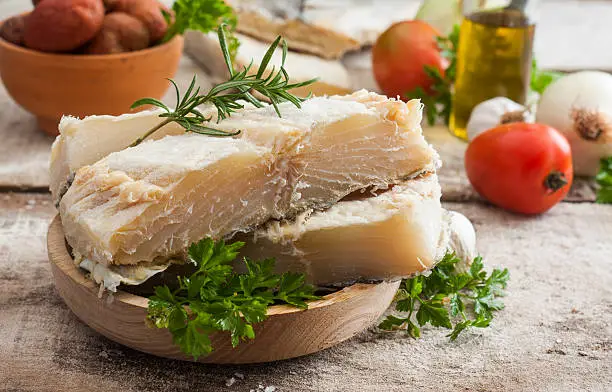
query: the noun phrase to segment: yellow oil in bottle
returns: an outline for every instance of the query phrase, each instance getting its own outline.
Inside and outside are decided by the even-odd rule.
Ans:
[[[473,108],[483,101],[499,96],[504,96],[519,103],[525,103],[529,89],[532,47],[535,27],[521,11],[515,10],[478,11],[465,17],[461,25],[458,49],[455,88],[449,125],[453,134],[467,140],[466,126]]]

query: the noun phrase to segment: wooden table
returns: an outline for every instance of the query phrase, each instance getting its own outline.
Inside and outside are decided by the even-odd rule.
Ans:
[[[440,173],[446,207],[462,212],[474,222],[478,233],[479,249],[489,267],[508,266],[512,276],[505,308],[488,329],[468,332],[451,344],[445,336],[446,331],[425,328],[422,339],[416,342],[399,333],[384,333],[373,328],[336,347],[311,356],[283,362],[252,366],[208,366],[160,359],[128,349],[103,338],[76,319],[55,292],[46,255],[45,236],[48,223],[56,213],[46,191],[48,184],[47,165],[51,139],[37,131],[33,117],[15,105],[0,87],[0,287],[0,390],[55,391],[81,390],[96,391],[247,391],[251,390],[304,391],[404,391],[410,389],[440,391],[612,391],[612,207],[593,204],[593,183],[579,180],[567,201],[542,216],[530,218],[510,214],[484,203],[470,188],[463,170],[462,158],[465,145],[440,128],[426,129],[426,137],[437,147],[445,163]],[[574,54],[540,45],[542,63],[549,68],[569,69],[586,66],[612,70],[611,51],[603,50],[612,31],[608,16],[612,14],[612,6],[599,2],[548,2],[544,3],[549,11],[537,34],[543,40],[566,36]],[[180,83],[185,84],[198,69],[187,57],[183,59],[178,77]],[[0,5],[0,13],[18,10],[25,2],[10,0]],[[591,30],[606,33],[591,38]],[[573,15],[584,15],[575,21]]]

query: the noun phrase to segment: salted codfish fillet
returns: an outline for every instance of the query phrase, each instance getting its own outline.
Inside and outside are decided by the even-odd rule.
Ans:
[[[398,179],[410,177],[421,172],[433,172],[439,164],[438,154],[427,143],[421,133],[421,103],[415,99],[407,103],[363,90],[348,95],[327,97],[315,97],[308,100],[299,108],[287,103],[281,105],[282,118],[276,115],[273,106],[245,109],[213,126],[228,131],[243,130],[240,137],[258,145],[272,148],[273,152],[286,157],[291,155],[290,164],[286,168],[289,183],[295,184],[291,190],[292,198],[291,215],[309,208],[326,208],[355,190],[370,186],[386,187]]]
[[[475,234],[470,222],[462,214],[442,209],[440,202],[440,188],[435,174],[429,174],[400,184],[383,193],[374,196],[367,192],[346,198],[326,211],[307,211],[293,221],[273,221],[249,233],[239,233],[231,240],[246,242],[235,264],[236,270],[244,272],[243,256],[256,260],[275,258],[276,272],[301,272],[305,274],[309,282],[318,285],[345,285],[357,281],[373,281],[404,278],[429,271],[448,252],[453,252],[461,259],[459,268],[467,268],[475,256]],[[170,263],[140,263],[136,265],[100,265],[85,259],[79,265],[91,273],[92,278],[109,290],[115,291],[119,284],[136,285],[165,270]]]
[[[238,235],[235,239],[246,242],[240,254],[256,260],[275,257],[277,272],[303,272],[312,283],[321,284],[350,282],[365,279],[385,279],[407,277],[430,269],[445,255],[449,245],[449,215],[440,204],[440,187],[435,173],[405,182],[377,196],[354,200],[341,201],[325,211],[305,213],[293,222],[272,222],[253,232]],[[237,262],[236,267],[240,268],[243,263]]]
[[[82,256],[99,264],[133,264],[179,254],[191,243],[207,236],[218,238],[258,226],[273,218],[285,218],[309,209],[325,209],[356,190],[371,186],[383,188],[420,173],[435,170],[437,154],[425,141],[420,130],[420,104],[416,101],[404,103],[366,92],[359,92],[350,96],[309,99],[298,109],[288,103],[280,105],[282,119],[269,107],[241,111],[215,126],[228,130],[243,130],[239,138],[212,138],[191,134],[169,136],[110,154],[93,164],[77,169],[74,181],[60,202],[60,213],[68,242]]]
[[[60,195],[64,193],[76,170],[83,166],[91,164],[106,156],[110,153],[124,149],[145,132],[160,122],[159,115],[165,111],[160,109],[118,116],[93,116],[82,119],[66,116],[61,119],[59,126],[60,134],[53,143],[51,151],[50,170],[50,189],[55,204],[59,202]],[[152,139],[158,139],[168,135],[176,135],[184,133],[184,129],[176,123],[169,123],[151,136]]]
[[[341,62],[337,60],[330,60],[307,54],[289,51],[286,58],[285,67],[290,77],[290,83],[298,83],[317,78],[316,82],[306,86],[295,88],[288,91],[298,96],[305,97],[311,94],[318,96],[340,94],[347,94],[353,91],[350,74]],[[188,31],[185,35],[186,52],[200,63],[210,73],[213,78],[226,81],[229,75],[220,47],[217,35],[213,33],[203,33],[196,31]],[[240,41],[240,45],[234,62],[235,68],[241,69],[254,61],[250,73],[255,75],[260,65],[257,61],[263,58],[270,44],[255,39],[241,34],[235,34]],[[268,72],[274,67],[277,72],[281,63],[282,53],[281,48],[277,48],[267,68]]]
[[[408,19],[413,19],[419,7],[419,2],[407,1],[359,1],[333,0],[227,0],[234,9],[238,18],[237,31],[270,43],[279,35],[287,38],[290,49],[317,55],[324,58],[339,58],[347,52],[373,44],[380,35],[393,23]]]
[[[238,19],[237,31],[267,42],[271,42],[279,35],[287,39],[289,47],[293,50],[315,54],[323,58],[332,59],[338,58],[348,51],[360,48],[360,43],[352,37],[330,28],[317,25],[316,21],[304,19],[306,15],[300,13],[300,1],[292,0],[230,0],[229,4],[235,9]]]
[[[144,143],[136,147],[111,154],[96,163],[78,170],[74,181],[60,202],[59,209],[65,234],[68,242],[78,254],[96,263],[105,264],[133,264],[176,253],[195,238],[236,230],[251,225],[253,221],[265,220],[273,213],[278,190],[274,183],[281,180],[274,166],[274,159],[268,150],[244,140],[208,138],[193,134],[182,134]]]
[[[76,170],[83,166],[92,164],[111,153],[125,149],[135,140],[160,122],[159,115],[165,111],[160,109],[116,116],[92,116],[82,119],[67,116],[63,117],[59,125],[59,134],[52,146],[50,164],[50,190],[56,206],[74,177]],[[271,109],[267,111],[252,111],[252,106],[245,102],[245,109],[233,115],[241,118],[240,122],[227,122],[219,127],[242,129],[241,120],[249,124],[248,134],[244,131],[237,137],[252,137],[265,144],[278,143],[274,135],[283,134],[289,137],[291,133],[279,128],[279,124],[265,121],[268,116],[275,116]],[[364,105],[361,110],[387,101],[383,96],[362,90],[346,96],[334,96],[327,98],[336,101],[354,101]],[[417,130],[421,119],[418,101],[407,102],[406,110],[411,114],[405,116],[410,122],[405,126]],[[154,140],[169,135],[181,135],[186,131],[176,123],[169,123],[149,137]],[[211,117],[213,126],[216,119],[217,111],[213,106],[203,106],[199,108],[205,117]],[[263,120],[258,130],[254,126],[256,116],[258,121]],[[299,119],[300,113],[292,110],[292,116]],[[261,132],[266,127],[270,132]],[[388,105],[401,105],[401,103],[394,103]],[[294,126],[303,126],[303,122]],[[285,106],[285,111],[292,109]],[[350,110],[344,115],[351,115]],[[312,122],[317,119],[311,116]]]
[[[92,116],[82,119],[67,116],[62,119],[59,126],[60,134],[53,143],[50,164],[50,190],[56,206],[74,177],[76,170],[86,165],[92,164],[111,153],[125,149],[135,140],[160,122],[159,115],[165,112],[160,109],[116,116]],[[288,144],[302,137],[301,128],[310,126],[313,122],[318,121],[318,107],[327,106],[327,100],[343,101],[335,105],[334,113],[328,115],[330,121],[341,120],[353,113],[366,112],[372,108],[380,112],[377,116],[384,115],[385,111],[392,121],[399,119],[404,129],[412,129],[411,137],[419,138],[421,115],[420,105],[416,99],[405,104],[365,90],[361,90],[349,95],[312,99],[304,106],[311,111],[307,118],[299,109],[283,104],[284,117],[290,114],[292,118],[287,121],[278,120],[270,122],[267,118],[276,116],[271,107],[267,110],[255,109],[245,102],[245,109],[237,112],[218,126],[229,130],[242,129],[239,139],[244,137],[266,146]],[[174,122],[166,125],[149,137],[154,140],[169,135],[177,135],[185,133],[184,129]],[[208,125],[215,126],[216,112],[215,107],[203,106],[199,108],[206,117],[210,116],[214,120]],[[344,101],[355,101],[352,110]],[[424,153],[412,152],[418,159]],[[422,143],[417,142],[416,147],[422,150]],[[382,106],[379,111],[376,106]],[[327,111],[332,112],[331,107]]]

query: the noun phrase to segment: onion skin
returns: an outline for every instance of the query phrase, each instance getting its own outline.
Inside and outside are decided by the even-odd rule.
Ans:
[[[563,77],[551,84],[543,93],[539,104],[536,116],[536,122],[548,125],[558,130],[567,138],[572,150],[574,173],[580,176],[595,176],[598,172],[600,159],[612,155],[612,75],[597,71],[581,71]]]

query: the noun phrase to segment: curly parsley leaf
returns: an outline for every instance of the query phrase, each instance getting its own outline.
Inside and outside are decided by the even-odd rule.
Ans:
[[[194,30],[206,33],[215,30],[219,25],[224,24],[231,26],[231,30],[235,29],[237,23],[237,19],[232,8],[222,0],[176,0],[173,4],[172,9],[174,16],[165,12],[166,19],[172,22],[166,34],[163,39],[163,42],[167,42],[175,36],[184,34],[186,30]],[[234,59],[240,42],[234,36],[230,36],[228,40],[228,47],[232,58]]]
[[[489,275],[484,269],[484,265],[481,257],[475,258],[468,271],[458,270],[457,265],[460,261],[453,253],[448,253],[444,257],[431,272],[429,276],[419,276],[409,279],[403,280],[396,296],[395,310],[402,313],[388,316],[380,323],[379,327],[384,330],[392,330],[403,329],[410,336],[414,338],[420,337],[420,327],[428,324],[453,330],[447,335],[453,341],[465,330],[471,327],[484,328],[489,326],[495,312],[504,308],[504,304],[500,298],[505,295],[504,290],[510,277],[507,269],[494,269]]]
[[[429,125],[434,125],[438,118],[442,119],[447,125],[450,118],[452,95],[452,85],[454,84],[456,71],[457,49],[459,37],[459,25],[454,25],[452,31],[447,37],[436,37],[441,56],[448,60],[449,64],[445,70],[444,77],[437,68],[430,66],[425,66],[424,69],[427,75],[432,79],[433,83],[431,89],[433,93],[429,94],[422,88],[418,87],[412,91],[406,93],[407,99],[421,99],[426,108],[427,121]]]
[[[443,298],[437,295],[435,297],[429,300],[420,300],[420,305],[416,314],[416,318],[420,326],[422,326],[428,323],[433,326],[449,328],[453,328],[452,327],[448,311],[442,302]]]
[[[597,185],[598,183],[597,197],[596,199],[597,203],[608,204],[612,204],[612,156],[605,158],[600,159],[600,169],[598,173],[595,178]]]
[[[274,274],[274,258],[257,261],[244,258],[247,273],[238,274],[233,269],[233,262],[238,256],[239,250],[244,244],[240,242],[228,244],[206,238],[190,246],[188,252],[188,260],[195,265],[195,272],[189,276],[178,277],[178,287],[174,292],[167,286],[155,286],[155,294],[149,298],[147,319],[157,328],[167,328],[173,336],[173,341],[186,354],[192,356],[196,359],[213,351],[209,335],[217,331],[226,331],[230,333],[231,342],[235,348],[241,341],[255,338],[254,324],[264,321],[267,317],[268,307],[276,303],[285,303],[302,308],[307,308],[307,300],[318,299],[313,286],[306,284],[304,275],[295,273]]]
[[[426,108],[427,122],[429,126],[433,125],[439,120],[448,126],[450,117],[453,94],[452,92],[456,77],[457,53],[460,29],[459,25],[454,25],[453,29],[449,35],[445,37],[437,37],[437,43],[442,57],[446,59],[449,63],[443,74],[436,68],[428,65],[424,66],[425,73],[431,78],[432,82],[431,92],[427,92],[423,88],[419,87],[405,94],[406,98],[411,99],[421,99]],[[552,83],[560,78],[563,74],[559,72],[547,71],[539,70],[536,59],[532,59],[531,69],[530,86],[531,90],[540,94]]]
[[[530,85],[530,89],[538,94],[542,94],[549,85],[564,75],[560,72],[548,71],[543,71],[538,68],[536,59],[534,58],[532,61],[531,72]]]

